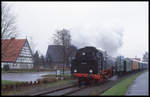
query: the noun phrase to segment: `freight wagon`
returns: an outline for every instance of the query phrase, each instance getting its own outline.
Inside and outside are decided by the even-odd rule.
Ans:
[[[148,69],[148,63],[146,62],[141,62],[142,66],[142,69]]]
[[[116,69],[117,67],[116,71],[118,75],[122,75],[123,74],[125,70],[124,65],[124,57],[122,56],[118,56],[116,59]]]
[[[124,61],[124,72],[126,73],[130,73],[132,71],[131,64],[131,59],[129,58],[125,58]]]
[[[136,71],[139,70],[139,61],[134,59],[131,61],[131,67],[132,71]]]

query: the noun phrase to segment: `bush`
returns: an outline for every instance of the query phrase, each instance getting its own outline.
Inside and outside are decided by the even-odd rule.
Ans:
[[[56,78],[43,78],[42,81],[43,83],[47,83],[56,82]]]
[[[4,71],[8,71],[9,69],[9,65],[4,65],[3,69]]]

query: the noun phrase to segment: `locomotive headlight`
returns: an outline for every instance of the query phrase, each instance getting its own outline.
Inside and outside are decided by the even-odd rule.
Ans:
[[[87,53],[83,52],[82,55],[85,55]]]
[[[75,70],[74,68],[74,72],[77,72],[76,68]]]
[[[93,73],[93,70],[91,69],[88,71],[91,73]]]

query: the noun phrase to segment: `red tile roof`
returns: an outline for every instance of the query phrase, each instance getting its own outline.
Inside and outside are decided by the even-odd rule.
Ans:
[[[26,41],[26,39],[4,39],[0,40],[2,41],[2,61],[13,62],[15,62],[23,46]]]

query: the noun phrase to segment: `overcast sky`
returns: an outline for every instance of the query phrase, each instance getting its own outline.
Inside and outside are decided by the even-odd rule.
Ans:
[[[126,57],[134,57],[136,56],[141,58],[146,50],[148,52],[148,2],[6,2],[12,5],[12,9],[15,15],[17,15],[17,20],[18,28],[20,32],[20,38],[24,38],[26,37],[31,38],[32,36],[33,41],[36,45],[35,49],[39,51],[40,53],[45,55],[47,50],[48,45],[52,44],[52,36],[57,30],[61,30],[63,28],[69,29],[72,36],[72,43],[79,48],[86,46],[96,46],[97,48],[101,48],[107,50],[110,55],[114,56],[119,55],[123,55]]]

